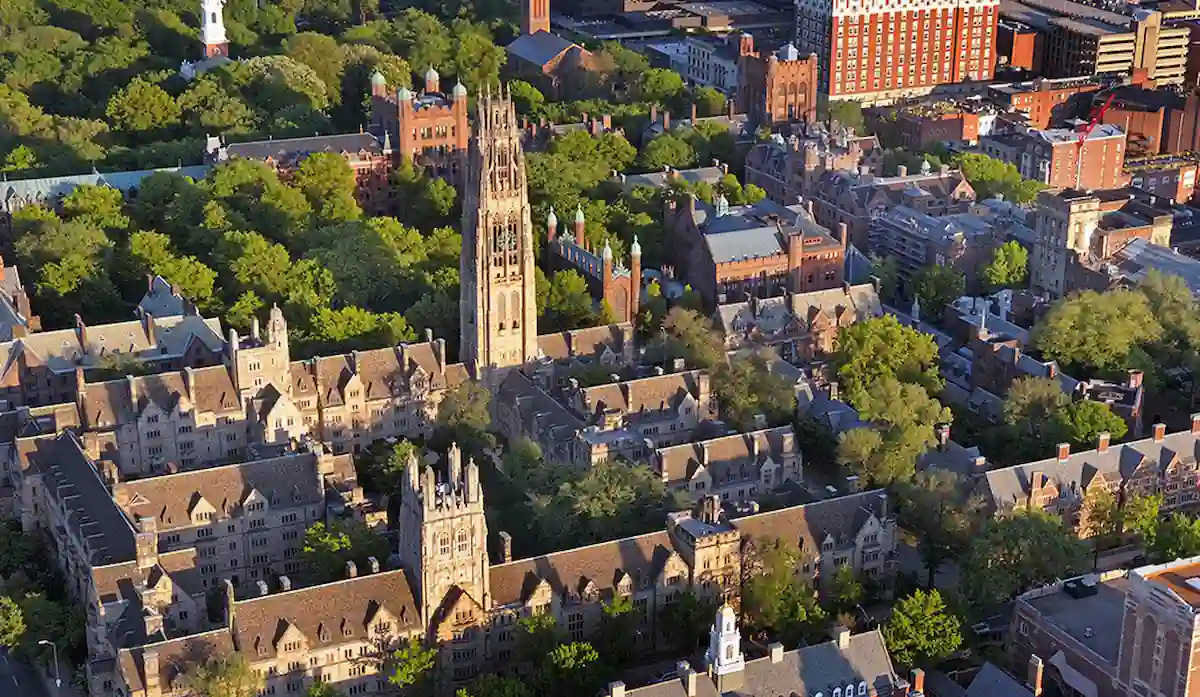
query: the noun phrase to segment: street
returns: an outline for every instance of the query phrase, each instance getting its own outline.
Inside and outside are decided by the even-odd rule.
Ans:
[[[15,697],[52,697],[37,671],[25,663],[9,655],[7,650],[0,649],[0,694],[7,695],[11,694]]]

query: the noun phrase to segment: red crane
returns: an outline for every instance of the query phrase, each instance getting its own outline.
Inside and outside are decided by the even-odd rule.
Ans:
[[[1082,165],[1082,150],[1087,138],[1099,123],[1105,113],[1111,106],[1115,98],[1115,92],[1109,94],[1105,102],[1100,106],[1093,109],[1091,115],[1091,120],[1084,126],[1079,129],[1080,136],[1077,142],[1076,150],[1077,168],[1075,184],[1077,188],[1081,188]]]

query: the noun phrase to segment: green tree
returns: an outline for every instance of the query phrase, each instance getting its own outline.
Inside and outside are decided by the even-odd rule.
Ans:
[[[718,365],[712,376],[712,389],[717,399],[722,419],[733,425],[740,431],[753,430],[756,416],[762,414],[766,419],[766,423],[771,427],[790,422],[794,417],[796,405],[795,386],[793,381],[773,371],[767,355],[755,353],[746,360],[737,360]]]
[[[724,359],[724,346],[719,334],[714,330],[709,319],[697,311],[675,306],[668,312],[662,323],[662,350],[667,358],[683,358],[688,368],[714,368]]]
[[[510,95],[518,112],[524,115],[536,115],[540,113],[546,102],[546,98],[543,93],[530,83],[522,80],[514,80],[507,83]]]
[[[1081,508],[1080,523],[1080,534],[1084,537],[1101,537],[1119,534],[1121,527],[1121,513],[1117,496],[1114,492],[1094,485],[1086,491]]]
[[[667,69],[657,68],[649,68],[639,75],[636,90],[641,100],[647,102],[655,102],[661,105],[670,105],[684,92],[685,86],[683,79],[678,73]]]
[[[0,646],[11,649],[17,647],[26,629],[24,614],[20,606],[10,596],[0,596]]]
[[[413,688],[420,688],[431,677],[431,673],[436,663],[437,649],[432,647],[426,647],[417,637],[410,637],[407,642],[402,643],[401,647],[394,650],[388,662],[388,666],[390,674],[388,679],[391,684],[402,690]]]
[[[1052,417],[1052,429],[1058,440],[1088,447],[1094,447],[1100,433],[1108,433],[1113,441],[1124,437],[1127,431],[1127,424],[1122,418],[1113,413],[1108,404],[1087,400],[1081,400],[1072,403],[1054,413]]]
[[[212,302],[217,274],[193,256],[178,257],[171,248],[169,236],[161,233],[138,231],[130,236],[126,253],[130,270],[136,276],[129,281],[135,281],[147,273],[161,276],[168,280],[187,298],[202,308],[209,307]]]
[[[118,91],[109,99],[105,112],[113,127],[120,131],[139,134],[171,128],[179,124],[181,114],[179,105],[171,95],[159,86],[140,78],[135,78],[126,86]]]
[[[897,481],[898,516],[904,528],[916,536],[916,546],[927,572],[927,588],[933,588],[936,573],[943,563],[958,556],[963,552],[982,520],[982,501],[965,493],[969,489],[959,474],[937,469],[929,469],[917,473],[912,479]]]
[[[455,697],[534,697],[534,692],[530,687],[517,678],[490,673],[481,676],[467,686],[456,691]]]
[[[886,316],[855,323],[839,332],[832,358],[843,392],[850,404],[860,409],[866,397],[869,386],[887,377],[893,377],[903,382],[919,384],[932,394],[940,390],[942,383],[938,371],[938,350],[932,337],[900,323],[893,315]]]
[[[1121,506],[1120,515],[1121,529],[1126,532],[1134,532],[1140,535],[1147,548],[1152,545],[1158,528],[1163,497],[1162,493],[1154,494],[1134,494],[1128,493]]]
[[[318,224],[326,225],[358,219],[363,215],[355,197],[357,187],[355,174],[345,157],[338,153],[311,153],[301,163],[295,174],[294,185],[303,192],[316,216]]]
[[[696,104],[699,117],[709,117],[722,115],[725,111],[726,97],[719,91],[710,87],[700,87],[693,92],[692,101]]]
[[[639,160],[639,164],[644,170],[659,171],[668,166],[679,169],[683,169],[693,166],[698,159],[694,148],[684,139],[671,133],[664,133],[653,138],[643,147]]]
[[[62,199],[62,214],[65,219],[114,233],[127,230],[131,221],[124,211],[124,197],[120,190],[105,186],[80,185]]]
[[[828,117],[833,120],[857,133],[861,134],[865,132],[865,121],[861,103],[851,100],[833,100],[828,103]]]
[[[885,377],[869,386],[864,396],[859,400],[858,409],[860,416],[872,423],[872,429],[858,428],[842,434],[838,448],[838,460],[856,474],[875,484],[888,484],[911,477],[915,471],[917,458],[923,454],[934,437],[933,428],[937,423],[948,423],[952,417],[950,411],[929,395],[920,385],[901,382],[891,377]]]
[[[898,601],[883,631],[885,642],[894,661],[900,666],[932,666],[950,656],[963,642],[960,619],[947,608],[939,592],[935,589],[928,592],[917,590],[910,595]]]
[[[978,607],[994,607],[1031,588],[1080,573],[1089,567],[1090,557],[1087,545],[1063,527],[1062,521],[1038,511],[1019,510],[1012,515],[993,520],[972,541],[961,565],[963,593]]]
[[[347,563],[352,562],[365,569],[368,563],[368,558],[373,557],[382,564],[386,562],[389,552],[387,539],[372,531],[359,521],[349,520],[335,520],[328,524],[321,522],[316,523],[307,529],[302,550],[302,558],[308,565],[315,579],[323,583],[347,577]]]
[[[327,98],[332,104],[341,100],[340,86],[345,68],[345,57],[336,40],[329,36],[313,32],[301,32],[284,39],[282,46],[284,54],[293,60],[310,68],[327,89]]]
[[[582,328],[594,325],[596,316],[591,295],[585,280],[581,274],[573,269],[567,269],[554,274],[550,280],[550,287],[545,310],[548,330],[558,331]]]
[[[436,421],[438,429],[460,445],[466,452],[473,453],[492,441],[486,432],[491,424],[491,417],[489,408],[491,396],[486,387],[473,381],[466,381],[448,390],[439,404]]]
[[[1009,241],[994,249],[992,259],[981,270],[982,278],[990,290],[996,290],[1004,288],[1016,288],[1024,285],[1027,273],[1028,257],[1028,250],[1016,241]]]
[[[835,612],[844,612],[853,609],[863,598],[865,594],[864,586],[857,579],[852,565],[848,564],[838,567],[830,583],[829,596],[830,603]]]
[[[951,265],[929,265],[922,268],[913,278],[913,289],[916,299],[920,302],[921,314],[926,318],[939,319],[945,307],[965,293],[965,276]]]
[[[791,546],[781,541],[772,543],[764,539],[759,541],[759,549],[754,553],[751,565],[756,571],[744,585],[743,608],[754,626],[768,630],[786,644],[797,645],[804,641],[813,639],[821,634],[826,617],[809,582],[797,573],[801,563],[801,553]]]
[[[344,697],[343,693],[328,682],[314,682],[308,688],[304,697]]]
[[[235,92],[229,90],[214,76],[205,75],[194,81],[177,99],[183,120],[188,124],[192,132],[197,135],[212,133],[235,134],[247,133],[255,129],[257,122],[257,116],[246,101]]]
[[[1124,370],[1135,348],[1145,343],[1157,340],[1162,334],[1162,328],[1154,316],[1146,296],[1141,293],[1123,290],[1104,292],[1086,291],[1061,300],[1053,306],[1044,319],[1035,326],[1033,340],[1035,345],[1047,359],[1055,360],[1066,366],[1088,374],[1105,371],[1111,372]]]
[[[265,682],[263,675],[253,669],[242,655],[236,653],[229,656],[210,659],[184,673],[184,681],[193,692],[204,697],[254,697],[263,689]]]
[[[539,678],[544,694],[591,695],[598,691],[605,682],[605,669],[600,660],[600,655],[589,642],[573,642],[554,647],[543,659]]]
[[[1153,563],[1161,563],[1200,554],[1200,518],[1193,518],[1177,511],[1158,523],[1155,533],[1147,548],[1148,555]]]
[[[1071,402],[1070,396],[1064,393],[1057,379],[1033,376],[1025,376],[1014,380],[1003,403],[1003,420],[1023,437],[1030,439],[1037,447],[1041,447],[1053,438],[1050,429],[1053,417]]]
[[[682,593],[666,604],[660,611],[659,624],[666,639],[677,653],[684,654],[694,651],[707,636],[707,632],[717,608],[713,604],[702,599],[690,590]]]
[[[537,665],[557,646],[562,642],[565,636],[558,627],[554,616],[546,613],[522,617],[518,623],[518,655],[521,661],[528,664]]]
[[[597,649],[608,664],[618,666],[627,664],[633,660],[636,643],[638,618],[631,596],[615,595],[610,602],[602,602],[602,620],[598,640]]]
[[[962,170],[964,176],[976,191],[979,198],[991,198],[998,193],[1017,203],[1024,204],[1033,202],[1038,192],[1045,187],[1038,182],[1024,180],[1015,166],[980,153],[965,153],[954,156],[951,163]]]

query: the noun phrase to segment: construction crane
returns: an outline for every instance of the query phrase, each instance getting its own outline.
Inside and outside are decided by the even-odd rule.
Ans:
[[[1077,142],[1076,151],[1077,168],[1075,186],[1082,189],[1082,151],[1086,140],[1100,122],[1105,113],[1111,107],[1116,95],[1113,91],[1101,106],[1093,109],[1089,123],[1080,128],[1080,136]]]

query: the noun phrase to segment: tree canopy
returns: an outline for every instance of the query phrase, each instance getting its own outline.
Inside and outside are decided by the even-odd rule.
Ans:
[[[927,591],[917,590],[910,595],[899,600],[883,630],[884,638],[893,661],[902,666],[931,666],[946,658],[962,644],[961,621],[946,606],[938,590]]]
[[[997,290],[1005,288],[1015,288],[1023,285],[1026,279],[1028,262],[1028,251],[1016,241],[1011,240],[999,246],[994,250],[992,258],[981,270],[982,278],[990,290]]]
[[[981,534],[973,539],[962,562],[962,583],[964,594],[978,605],[985,607],[996,606],[1033,587],[1083,572],[1089,565],[1088,547],[1073,534],[1064,529],[1062,522],[1039,511],[1021,510],[1011,515],[995,519],[986,526]]]
[[[938,369],[938,352],[933,337],[901,324],[892,314],[855,323],[839,331],[832,360],[837,372],[841,390],[850,404],[861,409],[871,386],[888,377],[907,383],[918,384],[931,393],[937,392],[942,384]]]

